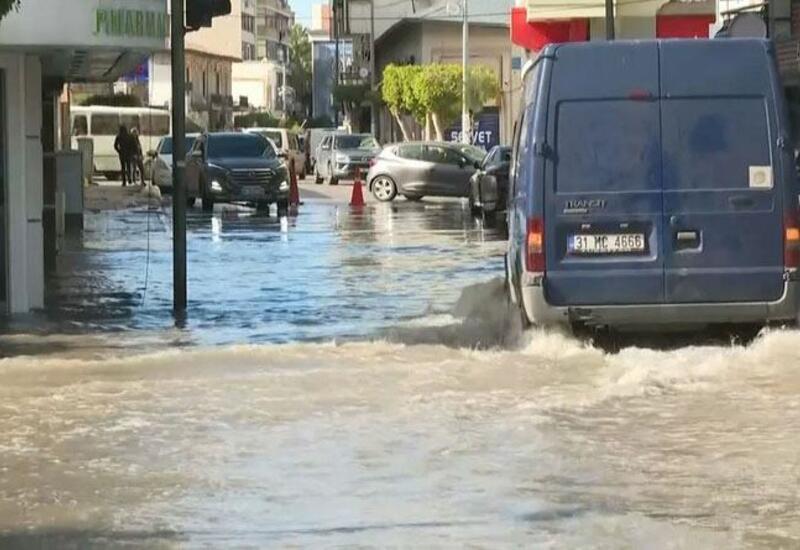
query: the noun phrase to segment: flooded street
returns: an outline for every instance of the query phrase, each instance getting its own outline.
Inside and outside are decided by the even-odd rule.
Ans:
[[[38,338],[49,352],[0,360],[0,548],[418,547],[665,548],[794,548],[800,545],[800,350],[797,332],[774,330],[749,345],[688,345],[664,351],[631,347],[612,355],[561,333],[535,330],[515,335],[502,298],[503,231],[478,225],[460,202],[372,205],[359,214],[340,204],[310,199],[299,217],[281,220],[241,211],[192,212],[189,221],[190,308],[185,329],[174,328],[171,316],[171,251],[168,215],[143,209],[91,214],[82,245],[72,243],[60,259],[62,271],[49,290],[61,309],[42,314],[51,331],[31,333],[23,320],[12,326],[3,346],[25,353]]]

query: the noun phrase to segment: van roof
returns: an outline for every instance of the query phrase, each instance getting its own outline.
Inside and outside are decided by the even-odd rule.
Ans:
[[[555,56],[560,50],[595,50],[612,49],[616,51],[620,49],[631,49],[640,47],[645,44],[680,44],[700,51],[720,48],[720,44],[735,44],[743,48],[754,48],[769,49],[770,41],[766,39],[756,38],[720,38],[718,39],[647,39],[603,41],[573,42],[549,44],[540,52],[539,57]]]
[[[604,99],[637,95],[694,96],[769,95],[778,87],[776,70],[770,59],[772,55],[770,42],[762,39],[712,39],[623,40],[619,41],[557,44],[546,47],[538,59],[550,59],[552,66],[551,96],[561,101],[576,99]]]

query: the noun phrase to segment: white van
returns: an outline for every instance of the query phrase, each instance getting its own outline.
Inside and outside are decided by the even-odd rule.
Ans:
[[[269,139],[276,147],[279,154],[286,157],[287,162],[292,162],[296,175],[301,179],[305,178],[306,174],[306,159],[305,152],[300,148],[296,133],[285,128],[257,128],[243,128],[243,131],[249,133],[257,133]]]
[[[83,137],[93,138],[94,146],[94,172],[102,174],[108,178],[118,178],[121,172],[118,155],[113,145],[121,124],[129,129],[138,128],[143,154],[155,149],[160,139],[171,132],[171,118],[169,110],[140,107],[88,106],[71,106],[71,124],[72,148],[77,150],[77,139]]]

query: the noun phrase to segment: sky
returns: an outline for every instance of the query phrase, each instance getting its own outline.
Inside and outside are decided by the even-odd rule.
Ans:
[[[320,3],[327,2],[327,0],[289,0],[290,5],[295,13],[296,18],[296,22],[307,27],[311,26],[311,7],[313,3]]]

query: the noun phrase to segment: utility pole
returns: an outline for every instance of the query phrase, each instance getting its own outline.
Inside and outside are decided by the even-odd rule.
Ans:
[[[185,144],[185,41],[184,14],[184,0],[171,0],[171,52],[172,98],[173,152],[173,298],[173,310],[177,319],[184,316],[187,305],[187,265],[186,242],[186,214],[187,200],[186,183],[184,178],[186,153]]]
[[[606,39],[610,41],[615,39],[615,23],[614,4],[614,0],[605,0],[605,17],[606,35]]]
[[[463,29],[462,32],[462,119],[461,125],[462,129],[462,142],[468,145],[471,141],[471,132],[467,98],[468,76],[469,44],[468,0],[462,0]]]
[[[338,17],[337,8],[338,0],[333,0],[333,8],[332,12],[333,20],[333,34],[335,51],[334,70],[334,90],[339,84],[339,47],[338,24]],[[339,126],[339,115],[338,106],[334,100],[333,110],[334,112],[334,125],[337,129]]]
[[[288,120],[287,104],[286,97],[287,86],[286,77],[287,54],[287,50],[285,47],[282,51],[282,87],[281,91],[283,116],[284,120]]]
[[[369,0],[370,6],[370,87],[371,95],[375,94],[376,86],[376,78],[375,69],[376,65],[375,56],[375,30],[374,7],[374,0]],[[376,137],[378,133],[378,127],[377,123],[378,109],[376,108],[375,97],[370,97],[371,121],[371,134]]]

